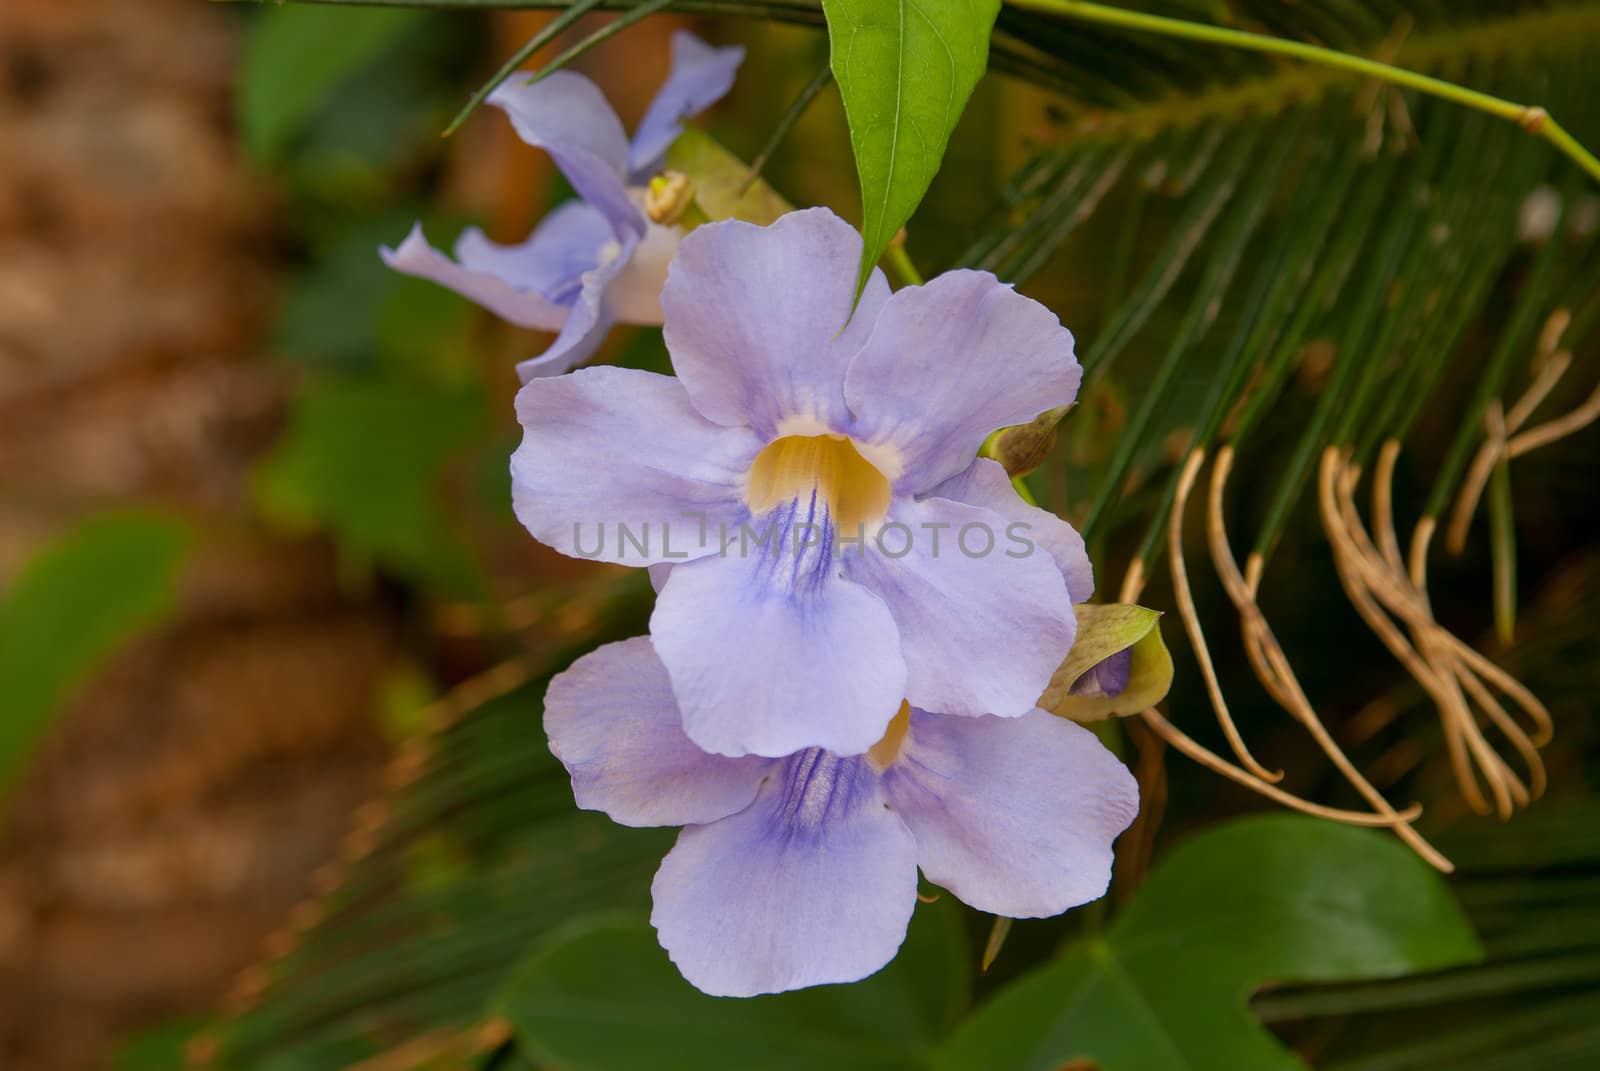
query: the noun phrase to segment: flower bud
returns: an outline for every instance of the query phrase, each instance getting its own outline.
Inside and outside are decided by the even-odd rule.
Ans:
[[[1011,477],[1025,476],[1041,465],[1055,445],[1057,426],[1066,411],[1065,407],[1046,411],[1029,423],[1005,428],[992,437],[984,452],[1002,465]]]
[[[1077,605],[1078,629],[1074,645],[1039,701],[1039,706],[1069,720],[1088,722],[1137,713],[1162,700],[1170,686],[1173,673],[1172,660],[1159,635],[1159,612],[1131,604]]]

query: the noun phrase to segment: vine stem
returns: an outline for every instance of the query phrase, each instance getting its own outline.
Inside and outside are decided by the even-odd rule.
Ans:
[[[1526,132],[1540,136],[1600,182],[1600,161],[1540,106],[1520,104],[1407,69],[1307,43],[1076,0],[1006,0],[1012,7],[1049,15],[1097,23],[1258,52],[1282,55],[1367,76],[1434,96],[1514,122]]]

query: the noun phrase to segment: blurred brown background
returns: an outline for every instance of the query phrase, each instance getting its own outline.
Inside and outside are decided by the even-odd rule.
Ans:
[[[238,22],[228,10],[190,0],[153,0],[135,5],[96,0],[10,0],[0,12],[0,579],[47,537],[91,512],[132,501],[161,503],[206,532],[183,571],[179,613],[153,633],[139,637],[75,693],[4,809],[0,839],[0,1067],[35,1070],[98,1066],[113,1036],[137,1024],[206,1008],[305,889],[308,873],[331,852],[351,807],[369,792],[384,749],[371,716],[373,692],[396,646],[394,619],[377,600],[341,590],[326,546],[275,539],[250,519],[247,468],[280,425],[286,377],[257,354],[274,287],[272,195],[240,159],[231,106]]]

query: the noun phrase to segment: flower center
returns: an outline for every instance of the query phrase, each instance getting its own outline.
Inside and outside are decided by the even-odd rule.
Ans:
[[[872,763],[880,769],[886,769],[894,762],[900,751],[909,727],[910,709],[908,701],[903,700],[899,710],[889,724],[884,736],[868,750],[867,754]]]
[[[747,476],[746,499],[753,513],[760,515],[793,499],[808,500],[814,492],[825,505],[830,522],[846,530],[881,520],[887,513],[890,502],[890,481],[858,452],[853,442],[843,435],[785,435],[768,444],[756,458]]]

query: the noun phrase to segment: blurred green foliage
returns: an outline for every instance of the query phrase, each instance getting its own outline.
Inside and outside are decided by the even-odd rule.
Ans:
[[[6,789],[30,754],[36,741],[73,686],[141,629],[159,620],[175,605],[178,572],[189,537],[183,524],[170,518],[147,512],[94,516],[57,537],[25,564],[0,594],[0,692],[5,712],[0,718],[0,791]]]
[[[481,392],[468,388],[448,393],[379,381],[367,383],[330,383],[305,393],[299,400],[287,432],[257,473],[256,488],[259,503],[270,518],[293,530],[322,526],[332,531],[342,552],[360,566],[382,565],[416,580],[455,592],[468,592],[479,586],[473,563],[452,532],[440,488],[446,463],[474,439],[483,422],[484,406]]]
[[[399,8],[362,11],[348,8],[307,6],[286,8],[253,22],[242,59],[238,95],[238,126],[247,149],[259,161],[280,159],[337,90],[426,17],[420,10]]]

